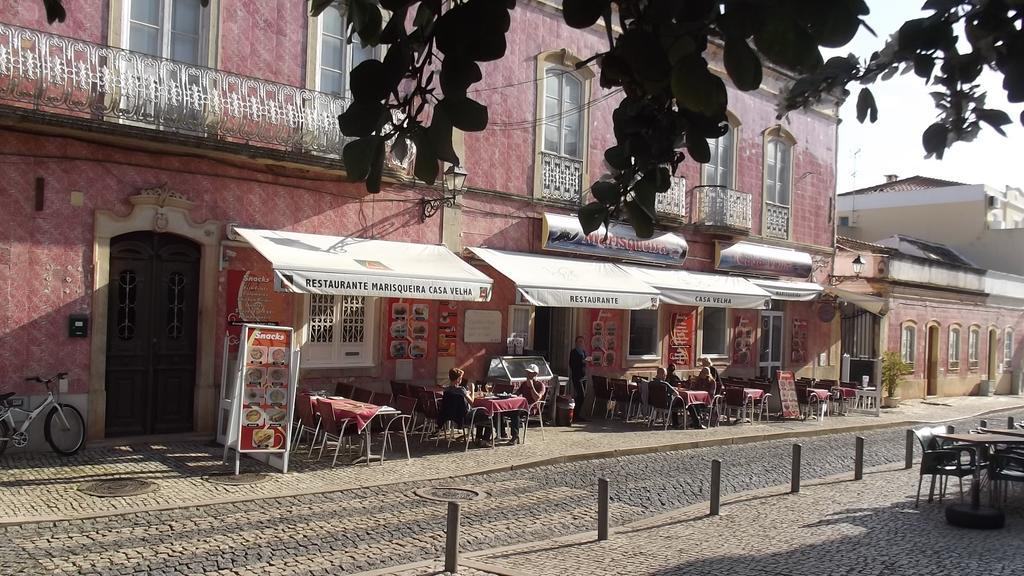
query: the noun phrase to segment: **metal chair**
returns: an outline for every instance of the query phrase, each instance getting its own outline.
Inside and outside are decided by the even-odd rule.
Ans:
[[[605,418],[607,418],[608,411],[611,406],[611,390],[608,384],[608,379],[603,376],[596,376],[591,376],[591,381],[594,393],[594,400],[591,406],[590,417],[592,417],[598,400],[605,401]]]
[[[316,409],[316,397],[304,392],[298,395],[296,407],[299,417],[299,424],[291,447],[292,453],[301,442],[303,436],[311,433],[310,446],[306,457],[310,456],[315,445],[320,429],[320,416]]]
[[[400,432],[404,443],[407,460],[411,460],[407,434],[414,416],[417,402],[416,399],[404,396],[399,396],[396,407],[402,414],[391,417],[385,426],[382,433],[383,437],[382,442],[380,458],[381,465],[383,465],[384,456],[387,449],[391,444],[391,434],[396,434]],[[397,422],[399,426],[399,430],[393,432],[392,428]]]
[[[975,447],[964,445],[944,444],[941,439],[936,438],[935,434],[952,433],[952,426],[936,426],[917,429],[913,431],[922,448],[922,456],[918,488],[915,500],[915,508],[919,503],[921,486],[925,475],[931,475],[931,481],[929,491],[928,502],[932,502],[935,488],[936,477],[940,478],[939,487],[939,500],[943,499],[949,476],[957,477],[959,482],[961,500],[963,500],[963,478],[974,474],[978,465]],[[962,457],[964,453],[968,454],[970,460],[965,463]]]
[[[1024,458],[1021,454],[1004,451],[997,451],[990,455],[989,468],[989,478],[993,484],[992,500],[998,503],[1001,484],[1002,487],[1002,501],[1006,502],[1011,482],[1024,483]]]
[[[316,403],[317,412],[319,413],[323,432],[318,455],[317,460],[322,459],[323,451],[327,444],[333,442],[335,446],[334,455],[331,466],[335,466],[340,449],[344,443],[346,446],[346,454],[348,454],[349,438],[345,433],[350,421],[349,419],[336,420],[333,407],[330,402],[321,400]]]
[[[353,392],[351,398],[358,402],[367,403],[371,403],[373,396],[373,392],[369,390],[361,388],[356,388]]]
[[[623,412],[623,419],[628,421],[628,409],[632,402],[633,397],[637,389],[631,389],[626,379],[616,379],[609,380],[612,389],[611,396],[611,400],[615,403],[610,405],[613,409],[611,411],[613,420],[616,411],[620,411],[621,407],[625,407],[627,412]]]
[[[667,383],[656,381],[652,381],[648,383],[649,404],[651,409],[651,416],[649,422],[649,427],[653,427],[660,416],[663,420],[663,429],[666,430],[671,422],[672,412],[678,399],[674,396],[670,399]],[[684,430],[685,428],[685,411],[684,413]]]

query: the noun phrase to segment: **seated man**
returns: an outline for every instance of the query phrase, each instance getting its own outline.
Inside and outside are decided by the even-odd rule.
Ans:
[[[539,373],[539,367],[535,364],[530,364],[524,370],[526,378],[521,384],[518,390],[518,394],[526,398],[527,403],[531,410],[538,401],[544,398],[546,391],[545,383],[535,380]],[[511,437],[509,442],[512,444],[520,444],[519,429],[522,423],[519,412],[512,412],[508,415]]]
[[[668,380],[669,376],[664,368],[659,367],[652,382],[663,384],[667,394],[667,404],[671,406],[682,406],[682,400],[674,385]],[[671,422],[673,428],[679,428],[679,414],[674,407],[670,412]],[[678,381],[678,377],[675,379]]]
[[[682,381],[676,373],[676,367],[674,363],[669,363],[667,367],[667,375],[665,381],[672,386],[678,386],[682,384]]]

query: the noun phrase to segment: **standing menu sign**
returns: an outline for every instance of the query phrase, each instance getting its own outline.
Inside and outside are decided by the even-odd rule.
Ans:
[[[795,418],[799,417],[799,405],[796,393],[794,373],[790,371],[778,371],[777,376],[778,397],[781,403],[781,409],[783,418]]]
[[[298,351],[295,345],[292,328],[286,327],[245,324],[241,326],[238,369],[235,376],[235,393],[229,426],[229,437],[224,449],[234,448],[236,452],[235,473],[238,474],[240,453],[280,454],[282,471],[287,472],[298,368]]]

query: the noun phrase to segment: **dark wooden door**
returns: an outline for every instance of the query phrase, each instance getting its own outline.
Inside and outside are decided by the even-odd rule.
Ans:
[[[106,390],[106,435],[113,436],[191,431],[193,427],[193,397],[194,393],[198,310],[199,247],[190,241],[173,235],[139,232],[115,237],[111,243],[107,343]]]

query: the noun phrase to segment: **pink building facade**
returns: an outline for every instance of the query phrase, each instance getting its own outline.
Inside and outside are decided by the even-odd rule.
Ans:
[[[839,322],[819,293],[832,267],[837,108],[794,112],[781,123],[774,118],[774,95],[787,78],[779,71],[767,71],[762,89],[748,94],[729,88],[731,128],[708,167],[687,160],[658,204],[659,231],[685,242],[685,253],[657,265],[689,279],[689,304],[663,302],[654,310],[543,306],[524,297],[518,284],[471,249],[482,248],[605,264],[644,261],[641,249],[626,254],[591,245],[550,250],[553,223],[586,201],[586,189],[602,175],[603,152],[612,142],[611,115],[618,97],[599,88],[591,67],[576,71],[573,64],[603,48],[604,30],[569,31],[554,8],[539,2],[522,2],[514,9],[507,56],[484,67],[484,78],[472,95],[490,107],[489,129],[455,139],[468,178],[457,202],[426,218],[424,201],[448,192],[413,180],[407,166],[391,158],[383,193],[372,196],[345,178],[335,117],[344,109],[344,72],[358,55],[331,33],[345,22],[337,11],[311,19],[300,1],[213,0],[206,11],[185,0],[116,0],[71,8],[67,23],[48,27],[40,3],[0,1],[0,33],[0,198],[0,332],[7,352],[0,359],[10,389],[27,398],[41,394],[22,377],[68,370],[71,381],[64,397],[84,409],[91,438],[216,429],[225,369],[232,359],[232,324],[242,317],[292,326],[303,345],[302,387],[330,389],[355,384],[386,391],[390,380],[435,381],[458,365],[474,380],[484,379],[491,356],[506,353],[506,338],[517,333],[561,375],[576,333],[603,354],[590,373],[618,376],[650,372],[672,360],[690,372],[698,356],[710,356],[725,374],[752,376],[786,369],[816,379],[839,377]],[[233,232],[235,227],[445,246],[494,281],[487,302],[474,302],[293,294],[277,291],[272,263]],[[421,304],[429,330],[417,355],[394,347],[394,304]],[[739,282],[763,295],[761,302],[732,303],[728,287]],[[88,321],[85,337],[69,335],[71,317]],[[358,324],[357,336],[339,341],[349,319]],[[494,333],[481,329],[479,318],[491,318]],[[331,321],[329,341],[315,341]]]

